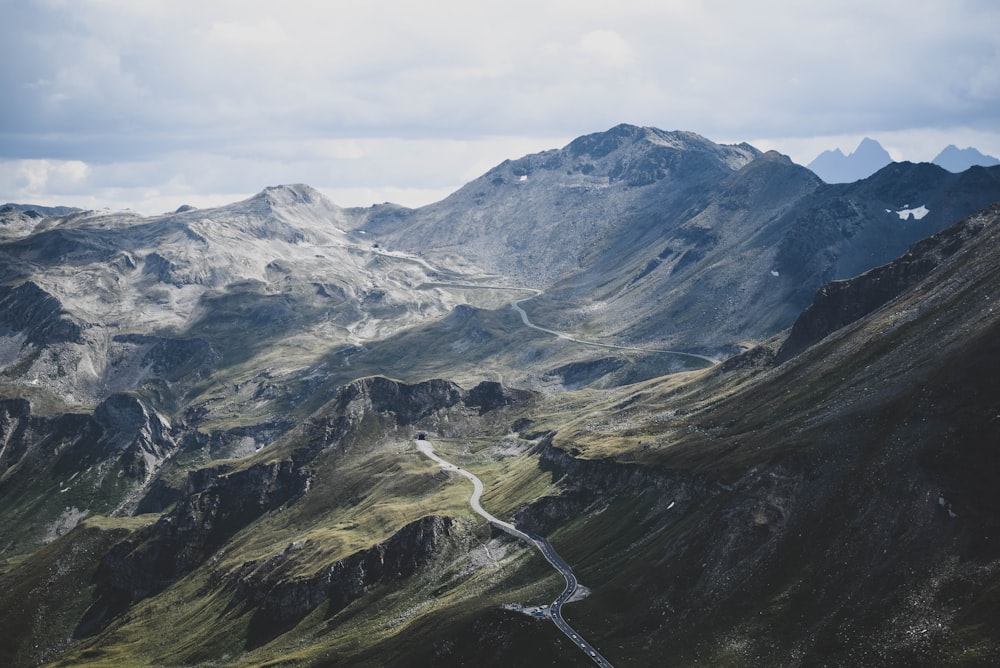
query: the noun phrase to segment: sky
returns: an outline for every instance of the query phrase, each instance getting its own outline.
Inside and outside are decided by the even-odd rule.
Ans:
[[[851,152],[865,135],[879,140],[896,160],[929,161],[949,143],[1000,157],[1000,3],[990,0],[739,1],[653,0],[407,1],[385,0],[0,0],[0,201],[120,209],[156,214],[187,204],[202,207],[228,204],[280,183],[308,183],[344,207],[391,201],[413,207],[437,201],[505,159],[563,146],[576,137],[625,123],[696,132],[719,143],[748,142],[763,150],[776,149],[805,165],[827,148]]]

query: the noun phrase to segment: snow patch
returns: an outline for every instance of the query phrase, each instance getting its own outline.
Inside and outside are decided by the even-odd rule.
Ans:
[[[519,182],[525,182],[528,180],[528,176],[526,175],[521,175],[519,178]]]
[[[771,270],[770,273],[773,277],[779,277],[780,275],[780,273],[779,272],[775,270]]]
[[[914,220],[920,220],[928,214],[930,210],[924,205],[914,208],[904,208],[895,212],[899,216],[901,220],[908,220],[912,216]]]
[[[953,519],[958,517],[957,513],[955,513],[953,509],[952,504],[947,501],[944,496],[939,496],[937,502],[939,506],[947,511],[949,517]]]

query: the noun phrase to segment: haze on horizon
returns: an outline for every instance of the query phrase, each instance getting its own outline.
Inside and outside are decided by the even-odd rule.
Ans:
[[[413,206],[438,200],[505,159],[564,145],[573,138],[624,122],[697,132],[717,142],[748,142],[763,150],[775,148],[805,165],[827,148],[851,152],[864,135],[877,139],[898,160],[928,161],[949,143],[1000,156],[1000,4],[984,1],[752,3],[633,1],[617,7],[588,0],[477,4],[447,0],[429,8],[397,1],[366,3],[243,0],[70,2],[65,0],[6,0],[0,34],[0,82],[6,98],[0,114],[0,201],[135,209],[152,215],[182,205],[209,206],[232,202],[276,183],[308,182],[345,207],[391,201]]]

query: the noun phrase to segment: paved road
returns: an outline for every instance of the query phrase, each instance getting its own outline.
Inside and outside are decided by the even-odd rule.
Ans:
[[[531,322],[525,310],[520,306],[521,302],[526,301],[533,297],[527,297],[511,303],[511,307],[518,312],[524,325],[530,328],[556,336],[562,339],[585,345],[609,349],[674,355],[693,359],[713,365],[718,364],[719,360],[698,354],[672,350],[656,349],[601,343],[576,338],[562,332],[541,327]]]
[[[681,351],[617,345],[597,342],[577,338],[563,332],[542,327],[531,322],[525,310],[521,307],[521,303],[544,293],[540,289],[485,284],[442,282],[426,283],[429,286],[454,287],[477,289],[508,290],[513,291],[532,292],[531,296],[522,298],[511,303],[511,307],[519,314],[523,324],[527,327],[555,336],[561,339],[583,345],[608,349],[673,355],[697,360],[713,366],[719,363],[719,360],[706,356]]]
[[[578,581],[569,566],[556,552],[547,539],[518,529],[514,525],[497,518],[482,508],[480,501],[484,488],[480,479],[470,472],[460,468],[436,455],[430,442],[425,440],[416,440],[416,446],[419,451],[436,462],[444,469],[458,473],[472,481],[474,490],[469,502],[474,511],[493,525],[513,536],[536,547],[553,567],[563,575],[566,585],[563,591],[547,609],[548,616],[559,629],[582,651],[597,665],[606,668],[611,668],[611,664],[591,645],[578,634],[562,617],[561,607],[571,598],[578,588]]]

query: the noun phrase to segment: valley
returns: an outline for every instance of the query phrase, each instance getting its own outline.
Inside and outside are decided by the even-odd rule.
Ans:
[[[0,210],[0,638],[0,664],[18,666],[788,665],[990,665],[1000,660],[1000,515],[995,480],[1000,473],[1000,304],[1000,167],[977,167],[955,174],[930,164],[894,163],[853,184],[827,184],[778,153],[711,142],[694,134],[622,125],[546,152],[504,162],[442,201],[416,210],[389,205],[345,210],[306,185],[275,186],[234,205],[145,217],[129,212]]]
[[[485,519],[492,525],[517,538],[536,547],[546,559],[566,580],[566,587],[552,604],[540,608],[573,643],[578,646],[600,666],[610,666],[604,656],[599,656],[593,646],[578,636],[574,630],[564,620],[561,612],[562,606],[576,594],[579,588],[578,583],[569,566],[561,559],[548,542],[543,538],[524,533],[511,524],[498,519],[483,509],[479,502],[484,489],[482,481],[474,474],[459,468],[437,456],[429,442],[418,433],[417,438],[417,447],[420,452],[436,462],[446,470],[455,472],[467,478],[473,483],[474,490],[469,502],[474,511]]]

